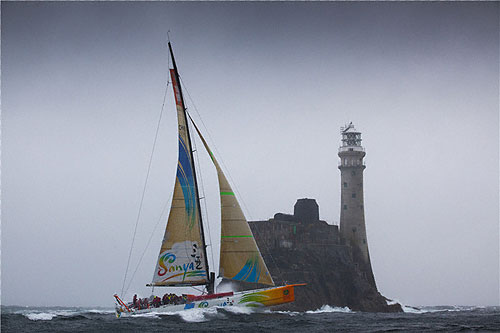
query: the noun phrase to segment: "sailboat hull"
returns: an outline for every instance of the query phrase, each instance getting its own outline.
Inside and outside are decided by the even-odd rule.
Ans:
[[[116,310],[116,314],[118,318],[122,317],[131,316],[149,313],[168,313],[175,312],[197,308],[220,307],[234,306],[243,307],[253,307],[257,308],[273,306],[291,302],[295,300],[294,291],[294,287],[305,285],[303,284],[294,284],[276,287],[239,292],[235,292],[230,295],[219,297],[208,299],[204,299],[189,301],[185,304],[171,305],[163,305],[159,307],[154,307],[140,310],[125,307],[117,301]]]

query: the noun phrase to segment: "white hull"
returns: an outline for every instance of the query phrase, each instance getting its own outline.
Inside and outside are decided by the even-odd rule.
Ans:
[[[117,317],[124,317],[150,313],[171,313],[196,308],[223,307],[231,306],[244,307],[263,307],[277,305],[294,301],[294,287],[299,285],[288,285],[284,286],[238,292],[235,292],[230,295],[215,298],[189,301],[187,303],[175,305],[163,305],[159,307],[153,307],[141,310],[130,308],[126,308],[117,302],[116,311]]]

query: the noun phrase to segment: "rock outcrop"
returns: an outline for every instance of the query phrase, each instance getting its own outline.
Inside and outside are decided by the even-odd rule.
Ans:
[[[402,311],[400,304],[388,305],[386,298],[379,293],[376,286],[360,267],[353,254],[353,249],[341,241],[339,234],[338,226],[328,224],[324,221],[319,220],[318,207],[314,199],[300,199],[295,207],[294,215],[278,213],[271,219],[267,221],[254,221],[250,223],[253,234],[270,272],[276,284],[291,283],[307,283],[307,287],[296,287],[296,302],[282,305],[280,309],[299,311],[314,310],[326,305],[342,307],[346,306],[355,311],[380,312],[398,312]]]

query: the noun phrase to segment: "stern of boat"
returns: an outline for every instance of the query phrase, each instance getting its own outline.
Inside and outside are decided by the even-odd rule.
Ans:
[[[298,286],[304,286],[307,284],[293,284],[274,288],[266,289],[264,290],[245,293],[238,302],[239,305],[250,307],[265,307],[278,305],[295,301],[294,288]]]

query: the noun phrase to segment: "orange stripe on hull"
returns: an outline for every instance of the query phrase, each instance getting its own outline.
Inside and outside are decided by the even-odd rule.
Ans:
[[[283,286],[256,292],[244,295],[239,302],[241,304],[245,304],[245,302],[247,306],[272,306],[292,302],[295,300],[294,291],[294,287],[299,286],[303,286],[306,284],[294,284],[292,285],[287,285]]]

